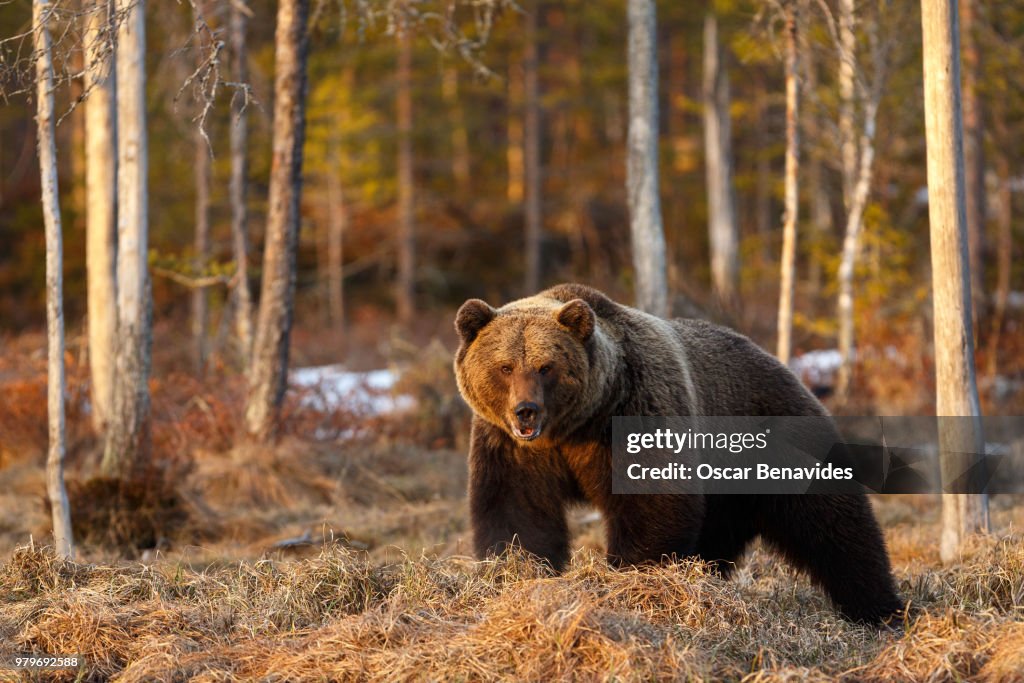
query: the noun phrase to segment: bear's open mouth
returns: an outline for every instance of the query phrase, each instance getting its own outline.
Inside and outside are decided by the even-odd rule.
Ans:
[[[535,439],[540,436],[541,432],[540,426],[530,427],[522,427],[513,425],[512,430],[515,436],[523,440],[529,441]]]

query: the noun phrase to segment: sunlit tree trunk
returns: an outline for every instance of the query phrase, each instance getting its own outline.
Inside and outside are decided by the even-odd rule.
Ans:
[[[465,199],[469,199],[471,168],[469,138],[467,128],[465,112],[460,99],[459,78],[459,73],[456,65],[449,60],[445,65],[442,77],[442,96],[450,115],[451,125],[451,171],[456,191],[459,197]]]
[[[986,302],[984,278],[985,220],[985,193],[982,106],[978,91],[981,65],[980,52],[975,35],[978,6],[977,0],[960,0],[959,5],[962,10],[962,32],[963,82],[962,101],[963,105],[965,190],[972,305],[972,324],[976,335],[978,318],[984,311]]]
[[[117,152],[115,104],[115,66],[108,54],[111,39],[110,0],[93,0],[86,19],[85,42],[85,88],[90,93],[85,102],[86,190],[87,325],[88,329],[92,418],[94,430],[99,434],[103,434],[112,409],[117,317],[116,268],[117,238],[116,191],[117,181],[116,162]]]
[[[243,362],[248,363],[253,343],[253,307],[248,275],[248,253],[249,249],[247,193],[248,183],[248,117],[246,97],[241,93],[236,93],[232,99],[231,110],[230,137],[231,171],[229,189],[231,212],[232,244],[236,269],[234,288],[235,328]],[[232,0],[230,13],[230,33],[231,53],[234,76],[237,82],[245,84],[249,81],[247,42],[248,9],[244,0]]]
[[[248,432],[259,440],[266,440],[274,436],[287,384],[290,333],[293,317],[304,139],[305,132],[306,69],[308,54],[308,0],[281,0],[278,6],[275,40],[275,67],[272,159],[260,305],[249,373],[249,390],[245,416]]]
[[[704,102],[704,124],[708,205],[709,239],[711,255],[712,284],[719,301],[729,306],[736,303],[738,283],[739,233],[733,173],[731,138],[729,79],[718,34],[717,20],[713,12],[705,15],[704,32],[703,90]]]
[[[784,364],[790,361],[795,271],[798,210],[799,139],[798,130],[799,69],[798,54],[798,5],[796,0],[790,0],[785,8],[786,130],[785,183],[785,207],[780,282],[780,297],[777,330],[777,356]]]
[[[210,239],[210,226],[209,215],[211,172],[211,151],[202,130],[197,128],[194,135],[194,180],[195,190],[194,223],[194,254],[193,267],[198,274],[204,272],[209,261]],[[193,361],[196,372],[201,373],[205,365],[207,353],[207,335],[209,300],[208,288],[204,287],[194,287],[191,292],[193,352]]]
[[[629,119],[627,147],[627,187],[637,307],[655,315],[664,316],[669,314],[666,261],[666,245],[660,209],[658,155],[658,125],[656,11],[654,0],[627,0],[628,18]]]
[[[113,404],[101,468],[105,475],[127,477],[134,475],[148,456],[149,377],[151,345],[151,294],[147,259],[148,251],[148,144],[146,123],[145,30],[145,0],[115,0],[120,21],[117,31],[116,69],[117,95],[117,135],[118,141],[117,184],[118,190],[117,307],[118,323]]]
[[[855,116],[856,104],[855,71],[856,38],[855,27],[854,0],[838,0],[839,61],[838,74],[839,104],[839,119],[838,123],[844,207],[849,211],[857,178],[858,155]]]
[[[541,194],[542,188],[540,153],[540,115],[538,61],[537,26],[540,3],[536,1],[525,17],[524,46],[524,149],[523,153],[525,178],[525,250],[526,254],[525,291],[532,294],[540,288],[541,264],[542,214]]]
[[[47,323],[48,341],[48,453],[46,467],[47,491],[51,508],[56,555],[69,559],[73,558],[73,544],[68,500],[64,482],[64,464],[66,448],[65,419],[65,399],[64,335],[62,274],[63,262],[54,112],[52,45],[48,24],[53,8],[48,0],[33,0],[33,21],[36,58],[36,118],[46,250]]]
[[[397,182],[398,188],[398,274],[396,286],[396,305],[398,322],[407,327],[413,319],[415,300],[415,210],[414,165],[412,141],[412,105],[411,78],[412,40],[409,26],[401,26],[397,36],[398,49],[397,68],[396,111],[398,134]]]
[[[971,305],[963,153],[963,136],[960,101],[959,44],[956,0],[922,0],[923,61],[934,317],[937,415],[971,417],[975,420],[941,420],[939,436],[944,484],[950,482],[972,467],[984,467],[974,454],[983,453],[984,444],[980,423],[980,409],[975,378],[973,336],[971,332]],[[989,529],[988,496],[981,494],[945,493],[943,499],[940,553],[944,562],[955,561],[967,536]]]
[[[855,128],[854,118],[858,102],[861,106],[863,119],[858,142],[843,140],[844,181],[846,220],[841,258],[838,273],[839,290],[837,312],[839,332],[838,343],[841,360],[836,387],[837,400],[841,402],[849,398],[855,361],[854,296],[854,280],[856,267],[860,257],[864,215],[869,197],[874,167],[876,122],[877,112],[882,92],[881,74],[875,72],[870,89],[865,85],[858,90],[851,85],[851,103],[842,102],[840,130],[842,136],[853,135]],[[855,24],[853,0],[840,0],[840,75],[852,80],[858,60],[852,28]],[[873,60],[876,70],[883,68],[884,55],[879,43],[877,18],[872,18],[867,25],[874,51]],[[847,148],[853,149],[853,168],[845,168]]]

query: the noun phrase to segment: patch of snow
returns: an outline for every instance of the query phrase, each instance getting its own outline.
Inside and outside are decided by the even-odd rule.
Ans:
[[[842,364],[842,357],[838,349],[821,349],[807,352],[791,359],[789,367],[796,375],[812,386],[831,386],[834,377]]]
[[[392,371],[385,369],[362,372],[347,371],[342,365],[323,366],[296,368],[289,373],[289,384],[291,388],[305,390],[300,402],[302,406],[321,411],[344,410],[374,415],[408,410],[416,404],[412,396],[396,395],[393,390],[398,377]]]

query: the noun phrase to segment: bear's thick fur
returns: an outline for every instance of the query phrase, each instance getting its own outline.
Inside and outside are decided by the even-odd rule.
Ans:
[[[826,416],[826,411],[789,370],[741,334],[698,320],[664,320],[612,301],[599,290],[567,283],[496,309],[475,298],[464,303],[455,320],[461,343],[454,362],[459,389],[474,412],[469,459],[469,497],[475,549],[479,556],[499,553],[515,542],[560,570],[569,558],[569,538],[565,514],[566,505],[586,501],[601,509],[606,527],[608,560],[617,566],[696,555],[713,562],[727,575],[753,538],[760,536],[819,584],[848,619],[879,622],[901,610],[882,534],[864,495],[611,495],[611,417],[620,416],[748,415],[753,416]]]

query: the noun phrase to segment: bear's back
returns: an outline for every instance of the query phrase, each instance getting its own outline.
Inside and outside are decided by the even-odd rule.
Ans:
[[[701,413],[709,415],[749,415],[753,416],[826,415],[824,407],[786,366],[747,337],[731,329],[696,319],[673,319],[672,326],[683,346],[696,383],[702,406]]]

